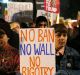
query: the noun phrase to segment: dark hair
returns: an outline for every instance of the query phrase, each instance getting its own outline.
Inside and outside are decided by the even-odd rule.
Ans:
[[[55,24],[50,27],[55,29],[55,33],[59,32],[62,33],[68,33],[68,28],[63,24]]]
[[[42,22],[47,22],[47,21],[46,17],[42,16],[38,16],[36,19],[36,27],[39,27],[39,23]]]
[[[6,33],[8,37],[10,37],[12,33],[11,32],[10,26],[8,22],[1,18],[0,19],[0,29],[3,29]]]

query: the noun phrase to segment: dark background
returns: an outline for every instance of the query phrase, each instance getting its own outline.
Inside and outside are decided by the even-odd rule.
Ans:
[[[77,13],[78,13],[78,11],[80,11],[80,0],[60,0],[60,16],[64,17],[66,19],[66,18],[76,19]],[[33,5],[34,7],[33,7],[34,11],[33,11],[33,16],[35,18],[36,15],[36,11],[37,11],[36,3],[37,1],[44,1],[44,0],[10,0],[10,1],[17,1],[17,2],[33,2]],[[1,11],[0,12],[1,13]],[[0,10],[1,10],[1,9]]]
[[[76,19],[77,13],[78,13],[78,11],[80,11],[80,0],[60,0],[60,15],[63,16],[66,19],[66,18],[72,18],[72,19]],[[35,3],[35,1],[38,1],[38,0],[14,0],[14,1],[22,1],[22,2],[28,2],[28,1],[34,2]],[[42,0],[41,0],[42,1]],[[43,0],[44,1],[44,0]]]
[[[60,6],[60,15],[63,16],[65,17],[63,18],[69,18],[76,19],[76,17],[79,10],[80,12],[80,0],[60,0],[61,5]]]

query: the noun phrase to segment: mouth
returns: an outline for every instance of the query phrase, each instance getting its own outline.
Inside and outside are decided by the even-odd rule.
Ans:
[[[60,47],[61,46],[64,46],[65,44],[65,42],[59,42]]]
[[[60,41],[59,44],[64,44],[65,42]]]

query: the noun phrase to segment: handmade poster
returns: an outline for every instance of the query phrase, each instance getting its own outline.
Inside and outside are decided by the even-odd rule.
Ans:
[[[44,9],[47,11],[55,13],[59,13],[60,11],[60,1],[58,0],[44,0]]]
[[[55,61],[55,42],[54,38],[55,40],[54,36],[55,32],[54,34],[54,29],[52,28],[30,28],[26,29],[20,29],[19,34],[20,45],[19,43],[20,51],[20,71],[21,75],[54,75],[56,70]]]
[[[5,16],[5,20],[9,22],[16,20],[18,17],[22,17],[26,16],[27,17],[32,18],[33,14],[32,16],[33,7],[33,3],[31,2],[8,2],[7,4],[7,8],[4,10],[8,12],[7,13]]]

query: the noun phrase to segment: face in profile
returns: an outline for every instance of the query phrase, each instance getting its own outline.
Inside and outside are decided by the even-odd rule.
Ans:
[[[56,50],[61,49],[63,47],[65,47],[67,40],[67,33],[63,33],[57,32],[55,34],[55,40]]]

